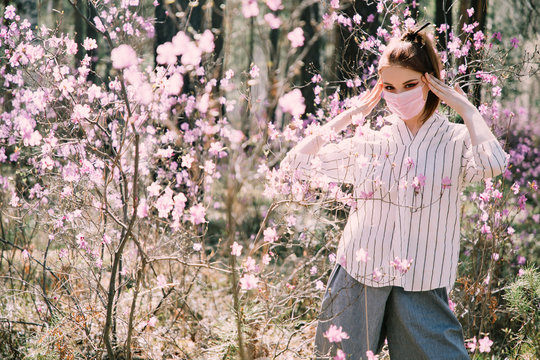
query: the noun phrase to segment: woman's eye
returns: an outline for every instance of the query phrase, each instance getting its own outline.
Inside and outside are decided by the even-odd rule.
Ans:
[[[417,85],[417,83],[413,83],[415,84],[407,84],[406,83],[405,88],[411,88]],[[393,87],[389,85],[387,85],[386,87],[385,85],[385,90],[393,90]]]

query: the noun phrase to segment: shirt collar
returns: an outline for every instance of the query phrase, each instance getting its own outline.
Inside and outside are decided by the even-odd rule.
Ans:
[[[391,128],[397,139],[401,140],[406,146],[417,139],[425,138],[435,134],[438,128],[446,122],[448,121],[447,117],[441,114],[436,111],[427,119],[414,136],[413,136],[411,132],[403,120],[401,120],[397,115],[391,114],[386,119],[392,123]]]

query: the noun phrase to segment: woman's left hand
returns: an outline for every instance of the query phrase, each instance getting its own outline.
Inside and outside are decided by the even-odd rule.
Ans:
[[[449,106],[455,110],[459,115],[463,117],[472,109],[476,109],[474,105],[469,101],[464,91],[460,88],[458,84],[456,83],[453,88],[442,81],[431,75],[425,72],[424,77],[429,88],[432,92]]]

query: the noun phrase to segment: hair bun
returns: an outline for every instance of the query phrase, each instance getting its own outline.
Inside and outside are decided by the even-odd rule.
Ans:
[[[429,25],[430,25],[430,22],[428,22],[426,23],[416,30],[409,30],[402,36],[402,40],[405,40],[418,43],[423,46],[425,43],[423,37],[418,33],[425,28]]]

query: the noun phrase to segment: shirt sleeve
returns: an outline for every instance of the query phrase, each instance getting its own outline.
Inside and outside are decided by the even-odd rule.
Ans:
[[[464,139],[463,152],[461,161],[462,183],[465,185],[485,179],[494,177],[504,172],[508,164],[507,154],[503,149],[498,140],[495,136],[476,145],[472,145],[470,136],[467,130]]]
[[[316,180],[322,180],[328,182],[335,182],[354,183],[357,159],[360,154],[358,144],[353,137],[344,139],[337,143],[330,143],[323,146],[317,154],[307,154],[291,150],[287,154],[281,163],[280,168],[289,171],[298,178],[305,181]]]

